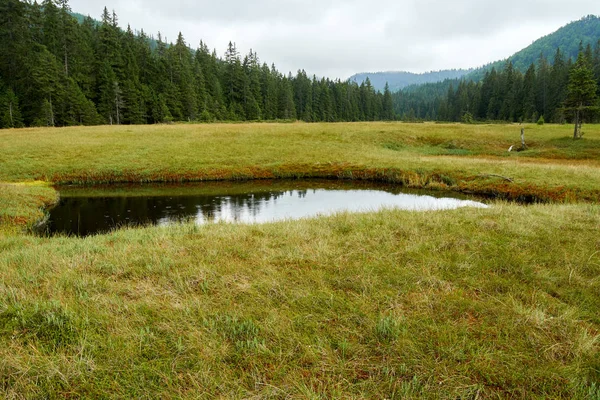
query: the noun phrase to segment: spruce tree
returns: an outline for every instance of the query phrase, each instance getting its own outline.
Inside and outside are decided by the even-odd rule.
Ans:
[[[562,52],[557,48],[554,59],[552,69],[550,74],[549,95],[549,116],[548,120],[554,122],[560,122],[564,119],[563,114],[560,110],[565,100],[568,81],[569,71],[564,59]]]
[[[596,103],[597,95],[597,86],[598,84],[594,78],[593,72],[590,65],[589,58],[584,52],[580,51],[576,62],[570,71],[567,97],[565,103],[566,109],[573,113],[574,129],[574,138],[577,139],[581,138],[583,134],[581,128],[586,112],[590,114],[597,112],[598,108]]]
[[[536,111],[536,81],[535,66],[532,62],[525,75],[523,85],[523,107],[522,112],[523,120],[531,122],[536,122],[532,120]]]
[[[594,50],[593,65],[594,76],[599,85],[598,86],[598,94],[600,97],[600,41],[599,39],[597,43]]]
[[[204,121],[208,121],[213,119],[212,115],[209,110],[209,96],[206,83],[204,68],[198,55],[199,51],[196,51],[193,63],[193,71],[195,86],[194,88],[198,111],[199,118]]]
[[[191,120],[196,119],[198,112],[198,103],[196,95],[196,85],[193,70],[193,65],[192,54],[184,39],[180,31],[176,43],[176,44],[168,49],[171,82],[174,86],[175,94],[177,98],[177,108],[181,110],[180,114],[178,119]]]
[[[98,72],[97,107],[99,113],[105,123],[116,124],[118,119],[116,106],[119,105],[119,96],[122,95],[115,90],[119,88],[117,77],[113,69],[108,61],[106,61],[101,66]]]
[[[244,109],[244,89],[246,85],[246,77],[243,71],[239,54],[235,44],[230,41],[225,56],[225,61],[224,87],[226,90],[226,96],[229,115],[229,119],[234,120],[243,119],[245,114]]]
[[[24,126],[19,106],[19,102],[17,97],[11,89],[7,89],[0,97],[0,128],[19,128]]]
[[[388,83],[386,82],[384,89],[383,100],[382,109],[383,107],[382,114],[383,112],[382,119],[387,120],[392,120],[394,119],[394,115],[392,98]]]
[[[45,46],[40,45],[36,45],[34,51],[31,55],[30,72],[30,79],[31,95],[37,98],[38,107],[43,108],[37,113],[42,122],[41,125],[56,126],[58,121],[56,112],[61,108],[61,101],[63,100],[64,88],[61,84],[61,74],[62,70],[56,58],[49,52]]]
[[[251,120],[257,120],[261,119],[261,108],[259,103],[261,99],[260,76],[260,66],[258,57],[256,53],[251,50],[250,51],[249,55],[245,57],[243,68],[246,76],[244,91],[244,102],[246,114],[246,119]]]
[[[550,67],[545,56],[541,53],[538,65],[537,78],[536,80],[537,84],[537,105],[536,107],[540,115],[545,117],[547,119],[549,112],[550,82],[551,82],[550,73]]]
[[[121,39],[122,43],[124,65],[123,66],[123,73],[121,89],[122,93],[123,103],[122,123],[129,124],[138,124],[146,122],[144,116],[146,107],[142,92],[140,80],[140,68],[138,64],[138,58],[137,43],[134,35],[129,25],[125,34]]]
[[[278,118],[285,119],[285,120],[296,119],[296,110],[293,97],[292,86],[288,77],[284,77],[280,82],[279,93],[279,103]]]
[[[309,123],[312,119],[312,92],[311,81],[304,70],[298,70],[296,77],[293,81],[294,101],[296,108],[297,118]]]

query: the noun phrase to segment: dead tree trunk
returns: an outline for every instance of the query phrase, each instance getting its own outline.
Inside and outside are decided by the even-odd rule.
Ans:
[[[578,139],[580,136],[581,124],[580,107],[578,107],[575,111],[575,120],[574,135],[574,139]]]
[[[50,104],[50,126],[54,127],[55,125],[55,121],[53,109],[52,97],[50,94],[49,106]]]
[[[119,85],[117,81],[115,81],[114,84],[115,99],[116,117],[116,124],[120,126],[120,108],[122,108],[123,104],[121,96],[121,91]]]
[[[526,150],[525,137],[525,128],[521,128],[521,148],[522,150]]]

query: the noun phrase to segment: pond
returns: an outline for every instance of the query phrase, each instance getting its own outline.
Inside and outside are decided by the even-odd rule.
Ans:
[[[43,234],[51,235],[62,234],[84,236],[107,232],[124,225],[164,225],[193,220],[198,224],[222,221],[244,223],[257,223],[326,215],[342,211],[361,212],[390,208],[419,211],[453,209],[461,207],[488,207],[484,204],[459,194],[410,190],[394,185],[360,182],[332,181],[268,181],[204,183],[167,185],[118,185],[91,187],[57,187],[62,200],[49,211],[49,217],[39,230]]]

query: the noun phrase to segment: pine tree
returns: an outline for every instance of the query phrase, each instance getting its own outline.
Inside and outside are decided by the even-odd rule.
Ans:
[[[159,123],[169,122],[173,120],[172,116],[164,98],[163,94],[158,94],[153,92],[151,95],[151,102],[150,100],[152,118],[154,122]]]
[[[42,2],[43,16],[43,43],[46,47],[48,51],[54,55],[59,59],[62,54],[61,37],[62,35],[59,11],[55,4],[54,0],[45,0]]]
[[[30,64],[30,78],[31,92],[33,96],[37,97],[41,109],[38,113],[41,117],[43,122],[42,125],[55,126],[57,123],[56,109],[60,109],[64,88],[61,84],[61,69],[58,62],[54,56],[47,50],[45,46],[37,45],[32,55],[32,59]]]
[[[294,101],[296,108],[297,118],[307,122],[312,121],[312,88],[311,81],[304,70],[298,70],[296,77],[293,81]]]
[[[251,50],[250,51],[249,55],[245,57],[243,65],[244,72],[246,76],[244,90],[244,102],[246,115],[246,119],[251,120],[257,120],[261,119],[261,110],[259,102],[261,98],[260,77],[260,66],[258,57],[256,53]]]
[[[92,101],[87,99],[79,87],[72,78],[66,78],[65,88],[65,99],[63,103],[63,115],[62,124],[67,125],[93,125],[99,123],[100,118]]]
[[[94,45],[96,29],[94,20],[87,16],[81,25],[78,25],[75,31],[74,36],[73,50],[69,58],[69,76],[73,78],[77,85],[80,87],[87,99],[95,99],[96,79],[96,63],[94,51]]]
[[[476,115],[477,118],[482,120],[487,118],[489,104],[492,98],[493,84],[493,79],[491,76],[491,72],[486,72],[484,78],[483,77],[480,93],[481,93],[479,106]],[[495,69],[492,69],[492,71],[495,75]]]
[[[169,108],[180,110],[177,114],[178,119],[184,119],[191,120],[196,119],[198,112],[198,104],[196,94],[196,83],[194,77],[192,63],[192,54],[184,39],[180,31],[179,33],[176,44],[168,49],[168,61],[170,72],[170,78],[176,100],[177,105]]]
[[[54,108],[52,104],[48,99],[44,99],[41,105],[38,118],[34,121],[34,125],[42,127],[46,126],[47,127],[51,127],[55,126],[55,117]]]
[[[98,97],[97,104],[98,111],[106,123],[115,124],[120,118],[116,115],[118,114],[116,107],[120,103],[119,99],[120,93],[114,91],[119,88],[117,77],[108,61],[103,63],[98,76],[98,89],[97,93]]]
[[[200,68],[204,80],[206,91],[206,110],[211,116],[205,115],[205,119],[209,118],[224,119],[226,114],[225,105],[225,100],[221,82],[219,63],[215,51],[211,54],[206,44],[201,41],[195,57],[197,68]]]
[[[382,119],[387,120],[392,120],[394,119],[394,115],[392,98],[389,87],[389,84],[386,82],[384,89],[383,100],[382,109],[383,107],[382,115]]]
[[[142,93],[142,87],[140,81],[140,68],[138,64],[138,55],[136,39],[129,25],[122,39],[123,59],[124,63],[123,68],[123,81],[121,87],[123,102],[122,123],[129,124],[139,124],[145,122],[144,114],[146,108]]]
[[[278,74],[274,68],[271,69],[265,62],[261,69],[261,86],[262,104],[263,118],[267,120],[273,120],[277,118],[278,108],[278,90],[277,86]]]
[[[19,106],[19,102],[17,97],[11,89],[8,89],[0,98],[0,128],[19,128],[24,126]]]
[[[574,120],[574,139],[581,138],[583,134],[581,128],[584,118],[584,112],[592,113],[598,110],[596,103],[597,95],[597,86],[598,84],[594,78],[593,72],[591,68],[588,55],[580,50],[576,63],[570,71],[567,97],[565,103],[566,109],[573,112]]]
[[[523,86],[523,107],[522,112],[523,120],[533,122],[534,115],[536,112],[536,90],[536,80],[535,65],[532,63],[525,74]]]
[[[76,51],[75,47],[78,24],[70,14],[71,10],[67,0],[56,0],[58,7],[58,25],[59,29],[58,42],[59,47],[57,57],[58,58],[62,59],[65,76],[69,77],[72,66],[72,56]]]
[[[569,71],[561,51],[558,48],[555,55],[551,73],[550,72],[549,97],[549,120],[553,122],[560,122],[564,120],[564,117],[560,110],[565,100]]]
[[[280,82],[279,95],[279,105],[278,118],[285,119],[285,120],[296,119],[296,110],[293,98],[292,86],[288,77],[284,77]]]
[[[598,89],[598,94],[600,97],[600,40],[598,40],[595,47],[593,61],[593,66],[594,76],[596,80],[599,84]]]
[[[199,116],[201,120],[207,121],[213,119],[212,115],[209,110],[209,95],[207,89],[205,75],[203,71],[203,67],[198,57],[198,50],[194,59],[193,68],[195,87],[194,87],[198,110]]]
[[[29,73],[28,66],[30,61],[33,43],[31,33],[32,23],[26,19],[28,7],[27,3],[17,0],[2,0],[0,4],[0,76],[4,81],[6,87],[11,88],[19,98],[24,119],[27,123],[31,123],[31,119],[36,114],[31,103],[36,102],[35,109],[39,100],[34,95],[26,96],[32,90],[29,81]]]
[[[536,80],[537,84],[537,105],[536,107],[540,115],[546,117],[543,119],[547,119],[549,112],[550,77],[550,67],[545,56],[541,53],[538,65],[537,78]]]
[[[361,120],[366,121],[372,121],[374,117],[374,111],[372,98],[373,98],[374,91],[369,78],[367,77],[360,87],[360,100],[361,116]]]
[[[99,64],[106,63],[113,69],[117,77],[121,77],[123,63],[122,54],[121,43],[119,39],[121,32],[119,28],[116,14],[114,11],[111,15],[105,6],[102,16],[101,24],[98,30],[97,49],[96,53]]]
[[[230,41],[225,56],[225,63],[224,86],[226,90],[226,96],[229,115],[229,119],[234,120],[243,119],[245,113],[244,110],[244,89],[246,85],[245,81],[246,77],[244,73],[236,46]]]

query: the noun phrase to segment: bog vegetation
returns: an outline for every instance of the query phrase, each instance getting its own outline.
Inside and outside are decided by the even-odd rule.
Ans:
[[[600,126],[579,124],[596,118],[600,46],[582,47],[574,63],[557,51],[552,66],[543,59],[523,74],[509,62],[503,71],[491,70],[480,83],[465,81],[450,89],[448,82],[396,94],[376,92],[370,85],[310,78],[302,71],[288,76],[261,62],[254,51],[242,58],[232,43],[222,59],[203,43],[193,52],[180,34],[175,44],[119,28],[116,14],[105,9],[100,22],[72,18],[67,0],[37,2],[0,1],[0,128],[23,127],[0,132],[0,398],[567,398],[600,399]],[[172,182],[213,180],[298,179],[307,177],[383,181],[408,187],[458,191],[489,196],[492,208],[420,213],[389,210],[256,225],[219,224],[126,228],[88,238],[34,236],[30,230],[60,197],[52,183]],[[233,120],[371,121],[399,119],[461,120],[469,124],[352,123],[154,124],[159,122]],[[519,130],[525,128],[527,147],[521,152],[506,152],[513,145],[520,146]],[[538,124],[472,124],[487,120],[534,121]],[[576,126],[550,125],[544,122],[566,120]]]
[[[0,243],[0,397],[13,398],[250,398],[564,398],[597,399],[600,394],[600,274],[599,243],[600,129],[588,124],[584,140],[572,141],[570,127],[557,125],[527,125],[528,150],[515,154],[505,150],[519,139],[519,126],[379,123],[349,124],[222,124],[101,127],[9,130],[0,133]],[[91,237],[35,237],[25,230],[43,216],[43,207],[56,201],[57,193],[47,182],[98,182],[201,179],[299,178],[306,176],[386,180],[409,186],[485,192],[509,198],[536,198],[550,203],[528,206],[492,200],[491,208],[422,213],[387,211],[257,225],[226,224],[131,228]]]

